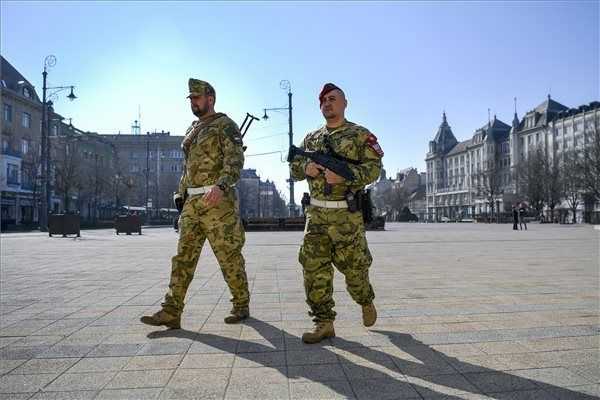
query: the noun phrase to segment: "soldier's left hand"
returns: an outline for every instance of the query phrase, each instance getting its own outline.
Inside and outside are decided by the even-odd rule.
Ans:
[[[224,193],[218,186],[214,186],[206,193],[204,195],[202,199],[205,204],[211,207],[216,205],[222,200]]]
[[[324,175],[327,183],[330,184],[338,184],[344,182],[345,180],[344,178],[336,174],[328,169],[326,169]]]

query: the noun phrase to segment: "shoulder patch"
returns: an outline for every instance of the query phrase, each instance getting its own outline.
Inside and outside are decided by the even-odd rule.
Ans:
[[[378,142],[377,138],[374,134],[370,133],[367,134],[366,141],[367,145],[374,151],[376,152],[379,157],[383,157],[384,153],[381,147]]]
[[[228,123],[223,127],[223,131],[226,137],[231,140],[234,144],[242,145],[242,139],[239,130],[233,121],[232,123]]]

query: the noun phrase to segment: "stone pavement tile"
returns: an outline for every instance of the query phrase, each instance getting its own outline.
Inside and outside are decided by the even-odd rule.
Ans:
[[[339,380],[346,380],[348,379],[341,364],[328,364],[324,365],[305,365],[289,366],[287,374],[290,382],[295,382],[310,381],[317,382]]]
[[[556,388],[546,389],[548,393],[554,396],[558,399],[579,400],[598,400],[600,397],[600,386],[598,383],[593,385],[589,385],[575,386],[563,388]]]
[[[178,388],[168,387],[164,388],[159,397],[160,400],[196,400],[200,399],[205,400],[223,400],[227,386],[227,382],[219,382],[191,388]]]
[[[78,363],[71,367],[68,373],[102,372],[109,371],[119,371],[126,365],[130,358],[131,357],[90,357],[81,359]]]
[[[41,329],[36,331],[36,335],[62,335],[66,336],[78,331],[93,321],[93,319],[64,319],[55,322]]]
[[[183,354],[178,354],[176,355],[167,355],[145,356],[135,356],[131,357],[123,369],[124,370],[143,370],[166,369],[174,369],[179,366],[184,356]]]
[[[11,374],[33,374],[52,373],[59,374],[65,371],[78,362],[80,358],[61,358],[57,359],[31,359],[11,372]]]
[[[390,354],[394,363],[402,373],[408,376],[421,376],[443,374],[451,374],[456,373],[456,369],[449,363],[453,361],[447,357],[439,355],[426,346],[418,346],[406,352],[400,350]]]
[[[521,376],[516,375],[514,370],[510,373],[501,372],[495,371],[497,372],[483,372],[467,373],[463,374],[467,380],[475,386],[482,392],[487,394],[501,392],[506,392],[528,390],[539,389],[535,381]]]
[[[489,358],[495,361],[506,365],[506,367],[501,369],[506,371],[511,370],[525,369],[532,368],[540,368],[544,366],[539,357],[537,353],[523,353],[519,354],[506,354],[490,355]]]
[[[6,347],[7,346],[21,341],[27,337],[16,336],[12,336],[14,337],[0,337],[0,348]],[[37,345],[40,343],[27,344],[29,343],[22,343],[22,345]]]
[[[200,353],[230,353],[235,354],[238,342],[237,340],[226,339],[222,338],[217,339],[205,336],[206,335],[199,334],[199,340],[192,343],[187,353],[193,354]]]
[[[51,384],[44,388],[44,391],[72,391],[95,390],[100,390],[116,375],[116,371],[109,372],[77,373],[76,374],[68,373],[63,374],[54,381]]]
[[[174,389],[186,389],[207,387],[212,386],[215,390],[210,392],[215,392],[222,389],[224,391],[231,373],[231,369],[223,368],[216,368],[214,369],[205,369],[201,370],[195,369],[177,369],[166,386],[169,388]]]
[[[410,376],[406,378],[423,397],[439,395],[453,395],[467,392],[472,393],[480,393],[480,391],[461,374],[448,374],[446,375],[439,375],[416,377]]]
[[[22,360],[0,360],[0,375],[2,375],[10,372],[24,363],[28,361],[24,359]]]
[[[270,339],[264,339],[242,340],[239,341],[236,351],[236,353],[248,353],[263,352],[280,351],[284,349],[284,338],[272,338]]]
[[[174,371],[172,370],[150,370],[146,371],[121,371],[103,388],[108,389],[135,388],[141,388],[162,387],[166,385]]]
[[[186,354],[180,364],[179,368],[229,368],[233,367],[235,355],[233,354],[226,354],[215,353],[211,354]]]
[[[594,336],[564,337],[553,338],[533,339],[524,339],[518,342],[533,351],[546,351],[569,350],[573,350],[583,348],[600,348],[600,336]]]
[[[47,351],[36,356],[36,358],[54,358],[83,357],[90,353],[93,350],[95,346],[85,345],[66,345],[58,344],[48,349]]]
[[[98,391],[61,391],[57,392],[39,392],[34,395],[30,400],[89,400],[94,399],[98,392]]]
[[[248,353],[242,353],[236,354],[233,366],[235,368],[262,367],[266,367],[285,366],[286,364],[285,352],[281,351],[276,352]]]
[[[337,381],[311,382],[290,382],[290,398],[293,400],[320,399],[356,399],[351,386],[348,381],[335,380]]]
[[[385,361],[371,362],[363,360],[363,361],[351,363],[342,363],[342,368],[349,380],[360,379],[390,379],[388,378],[398,379],[404,376],[401,372],[391,360]]]
[[[473,344],[466,343],[464,344],[444,344],[429,346],[434,350],[439,352],[448,357],[465,356],[481,356],[486,354]]]
[[[591,383],[600,383],[600,363],[593,363],[595,364],[572,366],[566,367],[568,370],[577,374],[588,380]]]
[[[102,357],[125,356],[133,356],[137,354],[144,345],[142,344],[100,344],[93,349],[86,357]]]
[[[282,384],[287,383],[286,367],[263,367],[261,368],[233,368],[231,374],[230,381],[230,385],[245,384],[249,384],[258,385],[270,383],[275,384]]]
[[[34,396],[34,393],[0,393],[0,400],[25,400],[30,399],[33,394]]]
[[[35,358],[37,356],[49,350],[49,346],[16,346],[14,347],[10,346],[0,349],[0,360],[18,360]]]
[[[42,345],[51,346],[57,343],[66,337],[59,335],[32,335],[21,338],[13,343],[13,346],[40,346]]]
[[[480,356],[458,356],[447,360],[452,367],[461,373],[476,372],[488,372],[506,370],[510,369],[509,365],[493,356],[487,355]]]
[[[0,393],[20,393],[35,392],[43,387],[56,378],[57,374],[42,374],[28,375],[16,374],[14,375],[5,375],[0,378]]]
[[[127,399],[146,400],[151,400],[158,399],[161,392],[163,388],[145,388],[141,389],[106,389],[101,391],[93,400],[123,400]]]
[[[389,379],[363,379],[349,380],[358,400],[370,400],[376,398],[379,400],[404,399],[420,399],[421,397],[412,385],[407,380],[387,378]]]
[[[229,385],[225,394],[225,400],[287,400],[290,398],[288,382],[283,383],[268,383],[259,385],[239,383]]]
[[[544,387],[548,385],[559,386],[569,386],[586,385],[590,383],[589,381],[581,376],[574,373],[563,367],[556,367],[552,368],[530,369],[512,371],[509,373],[535,382]]]
[[[584,350],[568,350],[564,351],[542,352],[534,353],[536,359],[539,360],[539,363],[545,366],[571,366],[591,364],[596,364],[600,363],[600,353],[595,349],[586,349]]]
[[[333,352],[329,350],[325,349],[320,349],[318,348],[314,350],[296,351],[286,351],[286,357],[288,366],[295,365],[318,364],[324,364],[339,363],[337,355]]]
[[[101,344],[143,344],[147,343],[150,339],[143,333],[120,333],[118,334],[113,334],[107,337],[103,338]]]
[[[482,351],[487,354],[502,354],[525,353],[531,350],[530,349],[516,341],[505,341],[501,342],[489,342],[473,343],[472,345],[476,348]]]
[[[19,321],[11,325],[8,325],[9,323],[6,318],[3,318],[4,321],[3,326],[0,330],[0,336],[19,336],[30,335],[52,324],[54,321],[44,320],[37,320],[35,319]]]
[[[191,346],[191,341],[185,342],[160,342],[154,343],[154,342],[145,344],[138,352],[137,355],[164,355],[185,354]]]

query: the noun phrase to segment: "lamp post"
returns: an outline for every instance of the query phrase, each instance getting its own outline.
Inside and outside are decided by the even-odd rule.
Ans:
[[[42,103],[42,118],[41,141],[41,179],[42,197],[40,203],[39,214],[38,218],[40,231],[48,231],[48,213],[51,201],[50,166],[50,159],[51,155],[50,148],[50,142],[48,132],[48,113],[49,99],[58,93],[63,90],[70,89],[70,93],[67,97],[71,102],[77,98],[73,92],[75,86],[65,86],[47,87],[47,81],[48,69],[54,67],[56,63],[56,57],[53,55],[48,55],[44,61],[43,80]],[[47,95],[48,90],[53,90],[53,92]]]
[[[288,107],[278,108],[264,108],[264,112],[263,119],[265,120],[269,118],[266,111],[279,111],[286,110],[288,111],[289,139],[289,146],[291,147],[293,144],[293,134],[292,111],[292,98],[291,85],[288,80],[281,80],[280,83],[280,88],[287,91],[288,97]],[[290,176],[288,180],[289,186],[290,198],[288,206],[290,216],[295,216],[296,212],[296,206],[294,196],[294,182],[291,175],[291,170],[290,172]]]

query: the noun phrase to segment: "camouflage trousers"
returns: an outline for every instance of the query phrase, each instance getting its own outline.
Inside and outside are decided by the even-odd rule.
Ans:
[[[303,267],[304,283],[307,303],[310,307],[310,314],[315,322],[324,321],[333,321],[335,317],[333,294],[333,278],[334,272],[332,264],[344,275],[347,289],[352,298],[360,305],[370,304],[375,297],[373,289],[369,281],[368,271],[373,259],[368,248],[361,212],[350,213],[347,209],[329,209],[309,206],[307,210],[307,217],[303,242],[299,252],[299,261]]]
[[[193,278],[198,260],[204,243],[208,240],[219,264],[224,278],[232,296],[231,300],[235,307],[247,307],[249,303],[248,281],[245,269],[245,261],[242,255],[241,251],[245,241],[245,234],[235,206],[235,197],[234,193],[228,193],[219,204],[213,207],[207,207],[201,200],[201,195],[191,197],[186,202],[179,220],[179,239],[177,253],[172,259],[172,269],[169,288],[162,306],[179,314],[183,311],[186,292]]]

